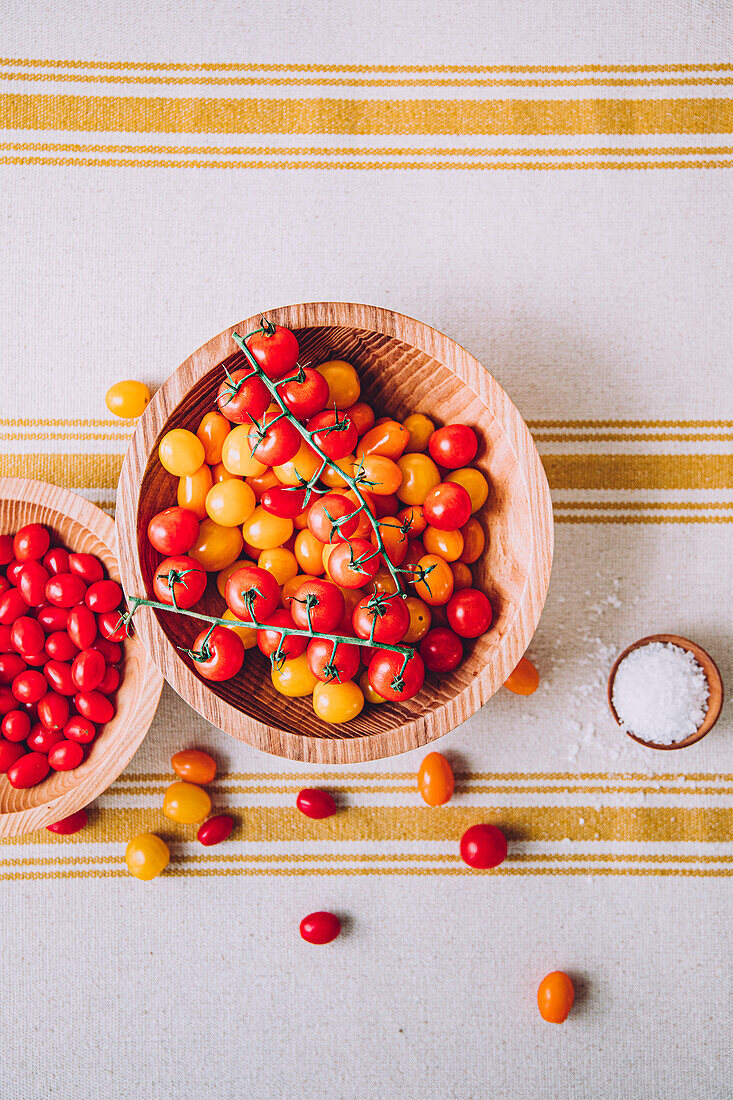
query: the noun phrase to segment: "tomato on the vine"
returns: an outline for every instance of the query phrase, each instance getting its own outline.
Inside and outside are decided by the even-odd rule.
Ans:
[[[266,624],[257,630],[257,644],[260,650],[266,657],[270,657],[277,652],[282,660],[294,659],[305,652],[308,641],[307,637],[299,635],[288,635],[275,628],[279,627],[294,628],[295,624],[289,610],[280,608],[267,615]]]
[[[239,424],[249,423],[252,418],[260,419],[270,403],[271,396],[266,386],[251,367],[247,367],[233,371],[220,385],[217,396],[218,407],[228,421]]]
[[[317,369],[305,366],[302,370],[302,379],[290,379],[278,387],[278,392],[283,402],[291,413],[300,420],[304,421],[317,414],[327,407],[329,400],[329,386],[324,376]]]
[[[329,557],[329,573],[336,584],[346,588],[353,589],[362,587],[375,577],[379,568],[379,556],[370,542],[362,538],[353,538],[348,541],[339,543]]]
[[[422,507],[418,505],[413,505],[402,509],[397,512],[397,518],[402,526],[406,527],[406,532],[408,539],[413,539],[421,536],[425,530],[427,525],[424,515]]]
[[[307,522],[310,530],[321,543],[341,542],[355,534],[359,521],[356,512],[358,506],[342,494],[328,493],[312,504],[308,512]],[[350,516],[341,523],[335,522]]]
[[[229,608],[238,619],[246,623],[263,622],[274,612],[278,605],[280,590],[277,581],[268,571],[253,565],[244,567],[234,572],[225,583],[225,599]]]
[[[387,596],[379,593],[362,598],[353,611],[352,622],[354,632],[358,637],[379,643],[394,644],[402,640],[410,625],[410,613],[405,601],[399,596]]]
[[[469,520],[471,513],[471,500],[468,491],[462,486],[456,483],[448,482],[443,482],[430,490],[423,503],[423,512],[428,524],[433,527],[442,530],[454,530],[462,528]]]
[[[347,415],[337,410],[325,410],[308,419],[307,430],[313,434],[313,441],[329,458],[335,460],[343,458],[353,452],[358,438],[356,428]]]
[[[180,555],[166,558],[156,567],[153,579],[153,588],[156,599],[164,604],[175,605],[187,610],[195,605],[202,596],[206,588],[207,580],[206,573],[198,561],[191,557]],[[70,636],[75,642],[75,638],[69,629]],[[72,609],[71,615],[77,609]]]
[[[262,331],[253,333],[245,341],[247,348],[266,376],[270,379],[276,381],[293,372],[297,364],[299,353],[298,341],[292,331],[285,327],[262,321]]]
[[[415,653],[405,661],[404,655],[398,652],[389,650],[379,650],[372,658],[369,665],[369,682],[374,690],[387,701],[404,701],[413,697],[419,692],[424,683],[425,669],[423,661],[419,654]]]
[[[419,652],[428,671],[442,673],[453,671],[460,663],[463,657],[463,647],[458,635],[448,628],[437,627],[427,632],[420,645]]]
[[[391,459],[381,455],[373,454],[368,454],[359,459],[356,468],[357,479],[372,494],[376,497],[391,495],[398,492],[402,479],[402,475],[399,465]],[[394,504],[390,501],[390,507],[392,511],[396,510]]]
[[[432,607],[446,604],[453,594],[453,577],[449,564],[443,559],[435,555],[425,555],[420,558],[415,567],[416,571],[412,582],[418,596]]]
[[[274,516],[293,519],[303,511],[305,504],[306,490],[302,488],[294,488],[277,485],[267,489],[261,494],[260,503],[265,510]]]
[[[324,683],[336,678],[342,682],[354,678],[360,666],[360,659],[359,646],[340,642],[336,644],[328,639],[314,638],[308,644],[306,652],[309,667],[318,680]]]
[[[234,629],[222,627],[217,625],[211,631],[207,629],[200,631],[191,648],[195,668],[205,679],[218,682],[230,679],[239,672],[244,661],[244,645]]]
[[[380,556],[385,565],[384,558],[386,554],[393,566],[401,565],[406,555],[408,547],[408,537],[401,521],[395,516],[385,516],[379,520],[379,530],[384,549]],[[372,530],[370,540],[374,549],[378,548],[379,543],[376,531]]]
[[[493,609],[487,596],[479,590],[474,588],[464,588],[450,598],[447,608],[448,621],[451,627],[459,636],[467,638],[475,638],[486,632],[490,627],[493,617]]]
[[[478,448],[478,438],[474,430],[465,424],[452,424],[438,429],[431,434],[428,445],[429,452],[434,461],[444,468],[455,469],[465,466],[475,458]]]
[[[298,587],[289,602],[289,609],[296,627],[303,629],[311,629],[320,633],[328,633],[337,628],[343,617],[345,609],[344,598],[336,585],[326,580],[317,579],[305,582]]]
[[[299,451],[302,437],[293,422],[280,412],[267,412],[263,420],[250,429],[248,437],[253,458],[267,466],[278,466],[290,461]]]

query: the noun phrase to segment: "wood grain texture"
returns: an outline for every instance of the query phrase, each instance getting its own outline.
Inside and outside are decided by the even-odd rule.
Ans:
[[[15,790],[4,775],[0,776],[0,837],[22,834],[53,823],[86,806],[115,780],[129,762],[151,724],[162,689],[163,680],[138,637],[125,641],[120,687],[116,696],[117,713],[111,722],[104,726],[85,761],[74,771],[51,773],[45,781],[28,790]],[[116,557],[116,532],[113,520],[95,506],[76,494],[46,483],[22,478],[0,478],[0,534],[11,534],[26,523],[36,522],[47,525],[63,545],[74,551],[93,554],[102,560],[110,576],[119,581],[120,575]]]
[[[478,584],[491,597],[496,617],[490,633],[474,642],[461,666],[450,676],[430,677],[418,697],[406,703],[366,707],[357,719],[345,726],[330,726],[315,717],[310,700],[284,700],[271,686],[268,662],[256,651],[249,651],[243,672],[232,681],[217,686],[202,681],[176,647],[189,646],[199,629],[181,616],[141,609],[136,616],[139,631],[163,675],[190,705],[220,729],[265,751],[297,760],[322,763],[352,763],[390,756],[424,745],[466,720],[500,687],[527,647],[538,622],[549,582],[553,543],[552,514],[548,484],[533,441],[516,408],[489,372],[471,355],[446,336],[414,319],[370,306],[339,303],[311,303],[267,311],[268,318],[296,331],[304,365],[340,357],[353,363],[360,373],[363,394],[380,412],[402,418],[411,412],[424,412],[439,424],[456,421],[474,426],[482,442],[476,463],[490,482],[490,496],[479,516],[488,535],[486,553],[474,568]],[[128,595],[150,594],[152,572],[159,559],[145,539],[146,522],[158,511],[175,503],[177,481],[163,470],[156,455],[160,437],[174,426],[195,430],[203,414],[213,407],[225,364],[231,370],[245,361],[231,339],[232,330],[244,335],[258,325],[259,314],[219,334],[188,358],[158,391],[139,422],[124,461],[119,488],[117,517],[123,584]],[[207,610],[222,612],[223,601],[211,590],[206,598]]]
[[[639,744],[652,749],[667,751],[685,748],[698,742],[712,729],[721,714],[724,698],[724,688],[721,674],[714,660],[702,647],[686,638],[672,634],[658,634],[642,638],[630,645],[618,656],[611,669],[608,680],[607,693],[609,706],[616,722],[621,725],[618,715],[613,704],[613,690],[616,673],[622,661],[633,651],[654,642],[675,645],[690,652],[701,667],[707,680],[709,690],[708,705],[704,720],[695,732],[685,739],[669,744],[662,744],[646,741],[637,736],[632,732],[625,729],[626,734]]]

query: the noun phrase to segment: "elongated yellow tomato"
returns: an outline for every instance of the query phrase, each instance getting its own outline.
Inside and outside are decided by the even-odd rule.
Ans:
[[[399,465],[390,459],[380,455],[370,454],[364,456],[357,464],[357,469],[362,468],[365,480],[364,484],[370,494],[382,496],[394,494],[398,490],[402,480],[402,475]]]
[[[315,713],[325,722],[336,724],[350,721],[360,713],[364,705],[364,695],[359,686],[351,680],[340,682],[335,680],[328,683],[318,683],[313,690],[313,705]]]
[[[209,516],[213,521],[223,526],[232,527],[241,525],[251,516],[255,509],[256,503],[254,492],[244,481],[238,478],[232,478],[212,486],[206,497],[206,509]]]
[[[227,627],[226,629],[232,629],[240,638],[244,646],[245,650],[257,647],[257,629],[244,626]],[[240,622],[230,608],[227,608],[221,617],[235,622]],[[240,562],[236,565],[240,566],[246,564],[250,566],[251,562]]]
[[[361,390],[359,377],[354,367],[349,363],[342,360],[330,360],[317,367],[318,372],[326,379],[329,387],[329,407],[333,409],[334,403],[340,411],[357,402],[360,396]]]
[[[305,653],[295,658],[284,661],[280,668],[271,668],[271,680],[276,691],[287,697],[304,697],[310,695],[319,682],[309,668]]]
[[[410,439],[404,453],[423,453],[427,448],[430,437],[435,429],[433,422],[430,418],[423,414],[416,413],[409,416],[403,421],[403,426],[410,432]]]
[[[216,582],[217,590],[222,597],[225,597],[225,593],[226,583],[230,576],[238,569],[252,564],[250,560],[240,558],[225,567],[217,573]]]
[[[410,617],[410,621],[408,629],[402,640],[402,644],[410,645],[422,640],[429,631],[432,619],[431,610],[425,602],[417,597],[409,596],[405,601]]]
[[[265,510],[262,506],[258,505],[242,527],[242,534],[247,543],[259,550],[271,549],[280,546],[289,539],[293,532],[293,525],[292,520],[275,516]]]
[[[206,499],[208,492],[212,485],[212,473],[208,465],[203,465],[194,473],[179,479],[177,490],[177,501],[179,505],[193,511],[200,521],[207,516],[206,507]]]
[[[150,391],[144,383],[134,380],[124,380],[113,385],[107,392],[105,399],[106,405],[109,411],[120,418],[129,419],[137,418],[143,413],[151,398]]]
[[[164,468],[170,473],[176,476],[181,477],[193,474],[204,464],[204,446],[195,434],[185,429],[176,428],[166,433],[159,444],[159,459]]]
[[[263,550],[258,559],[257,565],[273,575],[280,586],[284,584],[298,574],[298,562],[293,552],[282,547],[278,547]]]
[[[168,847],[162,839],[153,833],[141,833],[131,839],[126,848],[125,858],[128,869],[133,876],[144,881],[149,881],[157,877],[169,863],[170,855]]]
[[[487,480],[480,471],[472,467],[465,467],[451,471],[444,480],[462,485],[468,493],[471,500],[471,513],[477,512],[487,500],[489,489]]]
[[[455,783],[453,771],[447,759],[440,752],[430,752],[423,760],[418,771],[417,782],[418,789],[424,801],[430,806],[438,806],[446,804],[452,796]]]
[[[166,790],[162,807],[164,815],[170,819],[185,824],[196,824],[202,822],[209,815],[211,808],[211,799],[207,792],[201,787],[186,781],[180,780],[171,784]]]
[[[201,522],[198,537],[194,545],[188,553],[199,562],[207,572],[218,572],[236,560],[242,550],[243,542],[240,530],[236,527],[226,527],[214,522],[211,518],[206,518]]]
[[[312,574],[300,573],[293,578],[285,583],[282,587],[280,595],[280,605],[289,609],[289,602],[299,587],[305,582],[317,579],[316,575]]]
[[[324,469],[320,479],[324,484],[331,488],[341,488],[348,484],[341,471],[353,479],[356,462],[355,455],[351,454],[337,460],[332,460],[332,464]],[[337,469],[333,469],[334,465]]]
[[[396,491],[399,499],[406,505],[422,505],[431,489],[435,488],[442,480],[437,466],[429,456],[424,454],[405,454],[396,461],[402,476],[401,482]]]
[[[248,436],[251,426],[240,424],[235,426],[225,438],[222,449],[222,462],[226,470],[233,474],[243,476],[257,476],[265,472],[267,467],[252,456],[252,449]]]
[[[309,529],[300,530],[295,540],[294,551],[298,565],[305,573],[315,576],[321,576],[325,570],[323,559],[323,548],[325,544],[321,543]]]
[[[396,421],[388,419],[384,422],[371,428],[360,439],[356,449],[357,460],[367,454],[376,454],[396,460],[405,452],[410,440],[410,432],[405,426]]]
[[[464,539],[460,530],[440,530],[428,525],[422,537],[425,550],[430,554],[434,554],[449,562],[457,561],[463,552],[464,546]]]
[[[231,422],[218,411],[209,411],[203,416],[196,433],[204,446],[205,462],[210,465],[214,465],[222,461],[222,450],[224,441],[231,430]]]
[[[416,580],[413,585],[416,593],[423,601],[432,607],[446,604],[453,593],[453,576],[449,564],[441,558],[435,555],[424,555],[417,564],[425,573],[424,579]]]
[[[303,481],[309,481],[321,467],[322,460],[304,439],[296,456],[288,462],[273,468],[278,480],[284,485],[299,485]]]
[[[519,663],[504,683],[506,688],[516,694],[528,696],[536,692],[540,680],[538,670],[527,657],[522,657]]]
[[[365,701],[371,704],[378,705],[387,701],[373,689],[369,681],[368,672],[366,668],[362,673],[359,680],[359,684],[363,693]]]

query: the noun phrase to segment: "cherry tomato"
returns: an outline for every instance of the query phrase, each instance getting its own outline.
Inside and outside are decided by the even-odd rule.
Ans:
[[[408,537],[403,524],[396,516],[388,515],[379,519],[379,530],[384,549],[380,557],[380,565],[386,565],[385,555],[394,566],[401,565],[406,555],[408,547]],[[371,530],[370,540],[374,548],[378,548],[377,531]]]
[[[538,1006],[540,1014],[545,1021],[560,1024],[566,1020],[574,1003],[575,994],[573,982],[565,972],[555,971],[545,976],[539,986],[537,996]]]
[[[66,696],[52,692],[47,692],[38,702],[37,707],[38,719],[45,728],[51,730],[61,730],[69,720],[69,706]]]
[[[343,458],[353,452],[358,438],[356,428],[345,414],[331,410],[322,411],[307,421],[307,430],[313,434],[313,442],[331,459],[337,460]]]
[[[77,690],[73,682],[71,674],[71,666],[69,663],[53,659],[45,663],[44,670],[44,675],[48,683],[49,687],[57,693],[66,696],[71,696],[75,694]]]
[[[295,541],[294,553],[299,567],[309,574],[318,575],[324,572],[323,553],[325,544],[321,543],[309,529],[298,532]]]
[[[288,541],[293,533],[293,523],[291,519],[274,516],[266,511],[262,505],[258,505],[242,527],[242,533],[246,542],[258,550],[271,549],[279,546]]]
[[[197,838],[201,844],[208,847],[221,843],[229,837],[234,827],[234,818],[229,815],[223,814],[208,819],[205,823],[200,826],[197,832]]]
[[[81,764],[84,758],[84,750],[81,744],[73,741],[61,740],[52,747],[48,754],[48,762],[55,771],[72,771]]]
[[[250,487],[241,479],[234,478],[214,484],[207,494],[205,504],[206,510],[209,518],[218,525],[226,527],[235,527],[244,523],[254,512],[256,505],[254,493]]]
[[[231,429],[231,423],[222,413],[215,411],[209,411],[203,416],[196,433],[204,448],[204,462],[209,465],[214,465],[221,462],[223,442]]]
[[[341,930],[341,925],[338,917],[327,911],[318,911],[310,914],[302,919],[299,926],[301,937],[309,943],[320,945],[329,943],[337,938]]]
[[[440,752],[431,752],[426,755],[421,763],[418,773],[417,780],[418,791],[426,804],[433,807],[443,805],[450,801],[454,791],[455,782],[453,771],[447,759]]]
[[[290,380],[278,387],[279,395],[290,412],[301,421],[305,421],[326,408],[329,402],[329,386],[324,376],[317,369],[310,367],[304,367],[301,372],[300,380]]]
[[[404,508],[397,512],[397,519],[405,531],[408,539],[413,539],[422,536],[427,526],[422,507],[417,505]]]
[[[303,582],[316,579],[316,576],[312,574],[299,573],[294,577],[283,585],[280,594],[280,604],[284,607],[289,607],[289,601]]]
[[[69,572],[69,552],[62,547],[56,547],[49,550],[43,558],[43,565],[49,574],[64,573]]]
[[[271,667],[271,679],[274,689],[286,697],[305,697],[312,693],[318,681],[309,668],[305,653],[292,660],[287,660],[279,667]]]
[[[279,485],[278,479],[273,469],[267,469],[260,475],[247,477],[246,482],[253,491],[257,502],[259,502],[266,491]]]
[[[168,864],[170,859],[170,855],[168,847],[160,837],[150,833],[142,833],[132,838],[126,848],[125,858],[128,869],[133,876],[144,881],[149,881],[159,876]]]
[[[110,580],[102,580],[94,583],[87,589],[84,599],[87,607],[95,613],[109,612],[118,609],[123,598],[122,588],[117,582]]]
[[[49,603],[62,607],[69,608],[83,601],[87,590],[85,583],[80,577],[71,573],[53,575],[46,583],[45,596]]]
[[[26,754],[26,749],[24,745],[18,743],[14,743],[0,738],[0,774],[4,774]]]
[[[329,558],[329,572],[335,583],[345,588],[353,589],[362,587],[376,576],[379,566],[379,555],[375,554],[374,548],[369,541],[359,538],[354,538],[349,541],[338,544]]]
[[[507,841],[503,832],[496,826],[489,824],[481,823],[469,827],[461,837],[460,846],[460,855],[464,862],[469,866],[475,869],[491,869],[501,864],[507,856]]]
[[[74,705],[80,716],[88,719],[96,724],[104,724],[110,721],[114,717],[115,711],[113,703],[98,691],[78,692],[74,697]]]
[[[18,707],[18,703],[10,688],[6,686],[2,686],[0,689],[0,715],[4,715],[15,709]]]
[[[31,727],[31,721],[27,712],[19,710],[11,710],[2,717],[2,732],[5,738],[11,742],[22,742],[28,737]]]
[[[165,793],[162,810],[165,816],[172,820],[185,824],[198,824],[205,820],[211,810],[211,800],[207,792],[201,787],[187,781],[179,781],[170,784]]]
[[[485,546],[485,537],[483,529],[478,520],[474,518],[470,518],[460,531],[463,537],[463,550],[459,559],[462,563],[471,564],[477,561],[483,553]]]
[[[45,593],[46,585],[50,577],[49,571],[38,561],[33,560],[25,563],[19,573],[18,580],[18,589],[23,598],[30,607],[41,607],[45,602]]]
[[[307,788],[300,791],[296,799],[296,806],[299,811],[311,819],[319,820],[332,816],[336,811],[336,805],[332,795],[324,790],[313,788]]]
[[[94,642],[93,647],[101,652],[108,664],[117,664],[122,658],[122,649],[120,645],[107,639],[99,636]]]
[[[237,559],[242,549],[243,543],[242,534],[238,527],[230,527],[224,526],[207,517],[200,524],[198,538],[189,551],[190,557],[194,559],[208,572],[218,572]]]
[[[355,453],[357,460],[368,454],[375,454],[396,460],[405,452],[410,440],[410,431],[397,421],[388,419],[378,426],[374,426],[363,435],[357,444]]]
[[[7,769],[7,779],[15,789],[26,789],[36,785],[46,778],[50,770],[50,765],[45,753],[31,752],[22,756]]]
[[[361,389],[358,373],[350,363],[342,360],[328,360],[317,367],[318,372],[326,379],[329,389],[328,405],[332,408],[336,406],[340,411],[354,404],[359,400]]]
[[[344,682],[353,678],[356,674],[360,666],[359,646],[342,643],[337,643],[334,649],[334,642],[326,639],[314,638],[308,644],[306,653],[309,668],[319,681],[325,683],[334,680]]]
[[[44,753],[47,755],[55,745],[63,740],[63,734],[57,729],[50,729],[44,726],[39,722],[34,725],[27,740],[27,748],[31,751]]]
[[[206,784],[213,781],[217,772],[217,765],[215,760],[206,752],[196,749],[189,749],[177,752],[171,758],[171,765],[174,772],[179,778],[197,784]]]
[[[349,454],[341,458],[330,460],[330,465],[323,470],[320,476],[320,481],[329,488],[344,489],[348,486],[347,478],[353,478],[355,474],[355,470],[356,460],[353,454]]]
[[[475,513],[481,508],[488,498],[489,487],[485,477],[479,470],[470,467],[455,470],[447,475],[444,481],[461,485],[468,492],[471,502],[471,514]]]
[[[126,419],[134,419],[141,416],[151,399],[150,391],[144,383],[134,380],[123,380],[110,387],[105,396],[106,407],[115,416]]]
[[[404,600],[397,596],[390,597],[383,594],[377,594],[362,598],[354,609],[352,619],[353,629],[356,636],[379,643],[394,644],[402,640],[410,625],[410,612]]]
[[[424,684],[425,668],[422,658],[416,653],[405,662],[402,654],[394,651],[380,650],[373,656],[369,666],[369,681],[375,691],[387,701],[403,701],[414,697],[420,690]]]
[[[73,661],[71,668],[71,674],[73,682],[77,690],[84,691],[93,690],[99,686],[104,678],[106,670],[106,663],[102,655],[98,650],[87,649],[79,652]]]
[[[19,654],[10,652],[0,655],[0,684],[10,684],[16,677],[24,672],[26,667],[25,662]]]
[[[63,736],[68,740],[77,742],[81,744],[87,744],[92,742],[96,735],[96,727],[90,720],[77,716],[72,716],[63,728]]]
[[[466,588],[455,594],[448,603],[447,610],[448,621],[451,628],[462,638],[475,638],[486,632],[490,627],[493,617],[493,611],[490,602],[484,593],[474,588]]]
[[[241,476],[258,476],[266,470],[266,464],[254,457],[252,451],[252,443],[249,436],[252,425],[241,424],[233,428],[224,441],[222,452],[222,464],[230,474]]]
[[[362,673],[359,679],[359,684],[362,690],[366,702],[375,705],[380,705],[387,701],[374,690],[369,681],[367,668]]]
[[[451,562],[450,566],[454,581],[454,592],[473,586],[473,578],[469,567],[460,561],[456,562]]]
[[[65,630],[67,625],[68,619],[70,613],[67,609],[54,607],[53,605],[45,604],[37,611],[37,620],[48,634]]]
[[[303,482],[308,482],[321,468],[322,460],[304,439],[296,456],[288,462],[276,467],[274,471],[280,483],[293,486],[302,486]]]
[[[19,562],[24,562],[42,559],[49,549],[50,543],[50,534],[47,528],[40,524],[28,524],[18,530],[13,539],[13,548],[15,559]]]
[[[260,419],[270,403],[270,394],[265,384],[252,368],[249,366],[232,371],[220,385],[217,396],[217,403],[220,411],[228,421],[238,424],[249,424],[252,418]]]
[[[251,427],[248,436],[253,458],[266,466],[275,466],[283,464],[293,459],[299,450],[302,437],[296,426],[279,410],[275,413],[267,412],[263,421]]]
[[[192,510],[180,506],[166,509],[156,514],[149,522],[147,529],[148,539],[153,548],[164,556],[186,554],[195,543],[199,533],[199,520]]]
[[[444,673],[453,671],[460,664],[463,657],[463,648],[460,638],[450,629],[443,627],[436,627],[428,632],[420,644],[419,651],[428,671],[436,673]]]
[[[207,465],[203,466],[193,474],[179,479],[177,490],[177,501],[179,506],[192,512],[198,520],[204,519],[207,514],[205,504],[207,494],[212,485],[213,481],[211,469]]]
[[[103,612],[97,615],[97,624],[99,632],[103,638],[115,643],[120,643],[124,641],[126,637],[130,636],[132,629],[131,625],[125,621],[122,611],[118,609],[115,611]]]
[[[98,690],[103,694],[108,695],[112,694],[118,689],[121,678],[119,670],[111,666],[107,666],[104,676],[98,686]]]
[[[13,542],[13,535],[0,535],[0,566],[8,565],[14,559]]]
[[[263,320],[262,326],[264,331],[254,333],[246,339],[246,346],[264,374],[272,380],[278,380],[294,372],[298,361],[299,353],[298,341],[292,331],[282,326],[272,324]]]
[[[403,601],[409,613],[409,625],[402,639],[403,644],[410,645],[422,640],[430,629],[432,617],[430,609],[424,601],[416,597],[409,596]]]
[[[34,669],[17,674],[12,683],[12,693],[20,703],[37,703],[47,691],[47,684],[45,676]]]
[[[402,480],[402,474],[399,464],[384,456],[375,454],[369,454],[360,459],[357,466],[357,470],[364,485],[372,495],[378,497],[398,493]]]
[[[298,574],[298,562],[293,552],[281,547],[261,551],[257,561],[258,567],[264,569],[272,575],[281,586]]]
[[[88,585],[92,585],[97,582],[101,582],[104,577],[104,569],[102,564],[98,558],[91,554],[83,553],[70,553],[68,559],[69,564],[68,571],[80,577]]]
[[[70,609],[66,615],[65,629],[72,643],[80,650],[90,648],[97,636],[96,617],[84,604]],[[171,603],[170,598],[162,602]],[[185,603],[181,606],[191,606]],[[192,565],[198,567],[193,561]]]
[[[358,526],[358,517],[354,514],[357,509],[357,505],[345,496],[335,493],[329,493],[312,504],[308,512],[308,528],[321,543],[333,543],[343,541],[349,538],[355,533]],[[337,522],[342,520],[346,522]]]
[[[449,565],[441,558],[434,555],[424,555],[417,563],[415,577],[413,585],[418,596],[431,606],[447,604],[453,593],[453,576]]]
[[[345,609],[344,599],[336,584],[323,580],[318,579],[302,584],[295,592],[289,603],[289,609],[296,627],[326,633],[333,631],[342,620]]]
[[[471,510],[471,501],[468,492],[460,484],[444,482],[430,490],[423,503],[423,509],[426,520],[429,525],[440,530],[454,530],[462,527],[469,521]]]
[[[46,637],[42,627],[36,620],[26,616],[20,616],[12,625],[10,629],[10,638],[12,647],[19,653],[24,656],[36,654],[44,649]]]
[[[244,647],[235,630],[215,625],[213,630],[204,629],[197,636],[191,648],[193,653],[194,668],[206,680],[220,682],[230,679],[239,672],[244,661]]]
[[[336,680],[318,684],[313,690],[313,708],[316,715],[324,721],[331,724],[338,724],[351,721],[360,713],[364,706],[364,696],[358,685],[351,680],[340,682]]]
[[[274,577],[264,569],[253,565],[246,566],[232,574],[226,583],[225,592],[225,599],[229,608],[241,622],[263,622],[277,609],[279,596],[279,586]]]
[[[27,615],[29,608],[18,589],[12,588],[4,593],[0,598],[0,624],[11,626],[19,617]]]
[[[367,404],[363,402],[358,402],[342,410],[355,426],[359,437],[363,436],[369,429],[373,427],[375,420],[375,415],[373,409]]]
[[[278,654],[277,661],[294,659],[304,653],[308,642],[308,638],[298,635],[286,635],[276,627],[295,627],[290,610],[281,608],[269,613],[266,622],[266,626],[257,631],[257,644],[261,652],[267,657]]]
[[[440,484],[440,474],[438,468],[429,456],[422,454],[405,454],[396,461],[401,475],[401,481],[396,489],[397,497],[406,505],[422,505],[431,490]]]
[[[272,515],[282,518],[293,519],[303,511],[305,504],[306,489],[302,489],[277,485],[263,492],[260,499],[261,506]]]
[[[526,657],[522,657],[518,664],[504,683],[504,687],[516,694],[528,696],[534,693],[539,685],[539,674],[537,669]]]
[[[194,474],[204,463],[204,447],[200,440],[194,433],[182,428],[177,428],[171,430],[164,435],[160,442],[158,450],[160,463],[166,471],[176,476],[181,477]]]
[[[87,810],[81,809],[55,823],[46,826],[48,831],[61,835],[71,835],[77,833],[86,826],[88,819]]]
[[[423,544],[428,554],[436,555],[448,562],[453,562],[459,560],[464,548],[464,539],[460,530],[441,530],[428,525],[423,535]]]
[[[444,468],[455,469],[466,466],[475,458],[478,448],[478,438],[474,430],[463,424],[452,424],[435,430],[429,439],[429,452],[434,461]]]
[[[403,425],[410,435],[409,442],[405,450],[406,453],[420,453],[426,451],[431,436],[435,429],[432,420],[424,414],[415,413],[409,416],[403,421]]]

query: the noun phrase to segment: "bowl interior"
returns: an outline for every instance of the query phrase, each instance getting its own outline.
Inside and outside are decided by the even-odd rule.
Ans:
[[[429,688],[407,703],[366,707],[360,716],[344,727],[325,724],[314,714],[310,699],[285,700],[271,687],[269,661],[256,650],[249,650],[242,674],[227,683],[206,685],[211,691],[236,708],[269,726],[299,735],[322,738],[352,738],[387,731],[411,719],[420,718],[459,695],[489,662],[519,610],[532,562],[533,545],[529,495],[524,476],[511,441],[484,401],[446,366],[427,353],[396,338],[374,331],[335,325],[295,328],[301,351],[301,363],[315,365],[333,357],[352,361],[359,371],[364,399],[372,403],[380,416],[388,414],[401,419],[412,412],[424,412],[439,424],[455,420],[475,427],[482,443],[475,465],[485,473],[490,487],[489,499],[478,515],[487,536],[486,554],[472,567],[478,584],[491,598],[496,617],[490,631],[468,648],[465,662],[450,676],[429,676]],[[152,515],[176,502],[176,481],[158,462],[156,440],[145,469],[139,495],[137,522],[138,552],[142,575],[150,595],[153,572],[160,560],[144,534]],[[203,414],[213,407],[223,373],[221,362],[207,372],[172,411],[157,438],[176,426],[195,430]],[[199,630],[194,620],[168,613],[157,613],[159,624],[173,647],[188,648]],[[206,612],[221,614],[226,607],[211,580],[204,602]],[[231,371],[244,363],[244,356],[233,347],[233,353],[223,361]],[[179,652],[178,659],[192,666],[192,662]]]

